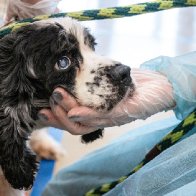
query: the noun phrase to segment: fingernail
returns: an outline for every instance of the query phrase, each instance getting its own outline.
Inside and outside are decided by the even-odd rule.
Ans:
[[[48,121],[48,117],[44,114],[40,113],[38,115],[39,120],[44,121]]]
[[[51,99],[50,97],[49,103],[52,108],[54,106],[57,105],[59,104],[54,100],[53,96]]]
[[[62,94],[61,93],[56,91],[57,92],[53,92],[52,96],[53,98],[56,102],[60,102],[63,98]]]

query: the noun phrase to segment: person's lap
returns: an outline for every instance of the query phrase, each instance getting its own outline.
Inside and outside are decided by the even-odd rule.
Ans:
[[[174,195],[181,190],[181,193],[184,192],[184,195],[191,195],[189,196],[195,195],[196,192],[193,191],[196,189],[193,185],[195,184],[196,180],[196,164],[195,166],[196,158],[196,148],[195,144],[196,136],[196,127],[191,131],[192,135],[184,139],[168,149],[163,152],[158,156],[144,166],[137,172],[131,176],[122,183],[120,184],[114,189],[107,194],[107,196],[120,195],[125,195],[123,196],[130,195],[145,196],[150,195],[154,196],[167,194]],[[189,191],[186,186],[189,184]]]

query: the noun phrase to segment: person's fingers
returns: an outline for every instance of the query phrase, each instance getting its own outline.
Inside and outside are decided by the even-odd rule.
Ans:
[[[100,113],[99,113],[90,108],[83,106],[77,106],[79,107],[75,107],[70,110],[67,115],[69,118],[73,120],[74,119],[78,121],[84,121],[93,119],[101,117],[104,114]]]
[[[112,115],[105,114],[101,113],[99,113],[91,109],[84,106],[82,106],[74,108],[67,113],[69,114],[67,114],[70,120],[70,121],[75,122],[82,123],[80,124],[87,125],[93,127],[101,128],[113,126],[119,125],[118,124],[115,119],[112,118]]]
[[[78,104],[76,100],[69,94],[63,89],[58,87],[58,88],[55,89],[52,95],[52,97],[58,104],[64,108],[64,110],[69,111],[70,109],[75,107],[79,105]]]
[[[38,116],[39,119],[44,125],[49,126],[56,127],[54,128],[64,129],[63,125],[58,121],[50,109],[43,109],[39,111]]]
[[[97,127],[85,126],[75,122],[73,122],[68,119],[60,117],[63,122],[62,124],[58,119],[59,118],[55,116],[51,110],[47,109],[41,109],[38,115],[39,119],[44,125],[49,126],[50,126],[64,130],[66,130],[72,134],[75,135],[82,135],[88,133],[89,133],[98,129]],[[63,109],[58,112],[59,115],[63,115],[64,114]],[[59,111],[59,108],[56,110]]]
[[[47,109],[42,109],[39,113],[39,119],[46,125],[56,127],[58,128],[67,130],[69,132],[74,135],[82,135],[97,130],[97,127],[95,126],[82,125],[81,123],[71,121],[67,116],[67,111],[72,108],[78,106],[78,105],[74,98],[69,95],[64,89],[58,88],[57,87],[54,92],[50,99],[50,102],[51,110]]]
[[[55,117],[60,123],[64,128],[65,129],[69,132],[74,135],[82,135],[88,133],[89,133],[96,130],[98,128],[96,127],[86,126],[76,122],[71,121],[67,116],[67,114],[65,110],[61,106],[57,105],[53,99],[51,97],[50,103],[52,111]]]
[[[78,118],[71,118],[70,120],[76,123],[80,123],[85,126],[96,127],[96,129],[100,129],[106,127],[110,127],[118,125],[110,119],[104,118],[103,119],[99,118],[94,119],[90,120],[89,119],[87,120],[82,119],[82,120]]]

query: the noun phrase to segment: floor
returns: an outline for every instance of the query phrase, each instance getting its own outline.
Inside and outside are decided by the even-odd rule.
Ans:
[[[101,54],[117,60],[132,67],[139,67],[141,63],[161,55],[170,56],[174,56],[183,54],[192,51],[196,49],[196,8],[184,8],[182,9],[176,9],[155,13],[148,14],[132,17],[119,19],[98,21],[82,22],[82,24],[88,27],[96,38],[98,44],[96,50]],[[55,172],[57,172],[60,168],[65,167],[76,161],[86,154],[109,143],[112,139],[116,138],[128,131],[132,129],[154,121],[174,115],[172,111],[168,112],[163,112],[155,115],[144,121],[140,120],[134,122],[120,127],[109,128],[105,129],[105,135],[103,139],[87,145],[81,144],[80,137],[70,135],[70,134],[65,131],[62,139],[62,145],[65,149],[67,153],[65,157],[61,157],[56,163]],[[87,9],[94,9],[103,7],[107,7],[125,5],[130,5],[130,0],[126,0],[122,1],[118,0],[109,0],[105,1],[95,0],[85,0],[81,1],[75,0],[70,1],[68,0],[62,0],[59,4],[59,9],[65,12]],[[131,3],[146,2],[146,1],[131,0]],[[4,8],[0,13],[1,17],[3,16]],[[0,6],[2,2],[7,2],[4,0],[0,0]]]

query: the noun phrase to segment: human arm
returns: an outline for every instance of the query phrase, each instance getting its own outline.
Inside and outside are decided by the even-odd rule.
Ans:
[[[45,109],[39,112],[47,116],[48,122],[51,126],[58,126],[59,128],[68,130],[71,134],[85,134],[96,130],[100,128],[109,127],[125,124],[133,121],[137,119],[144,119],[160,111],[170,109],[175,106],[175,102],[172,93],[172,87],[167,78],[161,74],[157,72],[139,69],[133,69],[131,75],[134,81],[135,85],[135,91],[132,97],[128,97],[123,100],[111,111],[107,113],[101,113],[97,112],[90,108],[84,106],[80,106],[72,97],[61,88],[57,88],[52,96],[56,103],[51,106],[52,110],[47,110]]]

